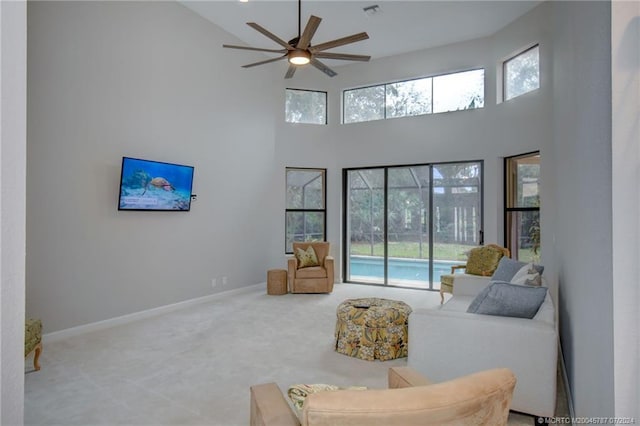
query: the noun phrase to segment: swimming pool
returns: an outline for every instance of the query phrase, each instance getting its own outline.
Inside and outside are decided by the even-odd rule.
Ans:
[[[429,282],[429,260],[421,259],[393,258],[389,258],[388,263],[388,280],[418,281]],[[356,280],[359,278],[363,279],[381,281],[384,276],[384,266],[383,257],[375,256],[370,256],[350,255],[350,271],[351,279]],[[436,260],[433,264],[433,278],[434,282],[439,282],[441,274],[450,274],[452,265],[460,264],[464,262],[448,261],[440,261]]]

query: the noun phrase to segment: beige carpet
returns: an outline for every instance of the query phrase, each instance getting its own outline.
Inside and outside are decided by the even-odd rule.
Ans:
[[[34,372],[30,358],[26,362],[25,423],[29,425],[247,425],[249,418],[249,385],[274,381],[284,390],[294,383],[327,383],[341,386],[358,385],[381,388],[386,386],[386,372],[389,366],[406,365],[406,359],[372,363],[335,353],[333,337],[336,306],[345,299],[356,297],[383,297],[405,301],[413,307],[438,306],[439,293],[416,290],[345,284],[337,284],[331,295],[299,295],[267,296],[265,286],[254,286],[239,294],[220,296],[214,301],[106,330],[94,332],[45,345],[41,359],[42,371]],[[509,420],[512,425],[533,425],[533,417],[513,413]]]

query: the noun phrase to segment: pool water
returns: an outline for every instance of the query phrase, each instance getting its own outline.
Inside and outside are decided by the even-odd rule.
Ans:
[[[419,259],[393,258],[389,258],[388,263],[388,280],[395,280],[420,281],[429,282],[429,260]],[[383,257],[373,256],[360,256],[352,255],[350,258],[350,273],[351,277],[376,278],[382,280],[384,276],[384,261]],[[454,261],[434,261],[433,266],[433,278],[434,282],[439,282],[441,274],[451,274],[451,266],[462,263]]]

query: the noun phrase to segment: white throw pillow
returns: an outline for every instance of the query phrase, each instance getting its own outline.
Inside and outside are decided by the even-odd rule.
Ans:
[[[511,283],[521,285],[528,285],[541,286],[541,277],[539,273],[535,270],[532,263],[529,263],[524,266],[515,274],[511,280]]]

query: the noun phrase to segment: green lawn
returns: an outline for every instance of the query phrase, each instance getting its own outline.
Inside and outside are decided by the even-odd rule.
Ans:
[[[389,257],[399,257],[411,259],[429,259],[429,244],[425,243],[422,244],[422,256],[420,256],[420,247],[419,243],[411,242],[403,242],[399,243],[389,243]],[[438,243],[433,245],[435,260],[456,260],[463,261],[467,260],[467,251],[476,246],[470,246],[462,244],[446,244]],[[351,254],[367,256],[383,256],[383,247],[382,243],[374,244],[372,254],[370,245],[366,243],[351,243]],[[536,256],[531,249],[521,248],[518,253],[519,260],[526,262],[540,262],[540,250]]]
[[[422,256],[420,256],[419,243],[415,242],[393,242],[389,244],[389,257],[429,259],[428,243],[423,243],[422,248]],[[466,261],[466,253],[475,246],[471,245],[436,243],[434,245],[434,260],[443,260]],[[374,244],[372,254],[371,247],[368,243],[351,243],[351,255],[366,255],[383,256],[383,243],[378,243]],[[527,262],[539,262],[539,251],[537,256],[533,254],[531,249],[527,249],[521,248],[518,253],[518,259]]]
[[[528,262],[539,263],[540,261],[540,255],[541,253],[539,249],[537,254],[534,254],[532,249],[530,248],[520,248],[518,251],[518,260],[522,261],[523,262]]]
[[[415,242],[393,242],[388,245],[390,257],[413,258],[429,259],[429,248],[428,243],[423,243],[422,248],[422,257],[420,253],[419,243]],[[434,246],[434,260],[451,260],[466,261],[466,252],[475,246],[468,245],[435,243]],[[368,255],[383,256],[383,243],[374,244],[372,254],[371,247],[368,243],[351,243],[351,254],[358,255]]]

